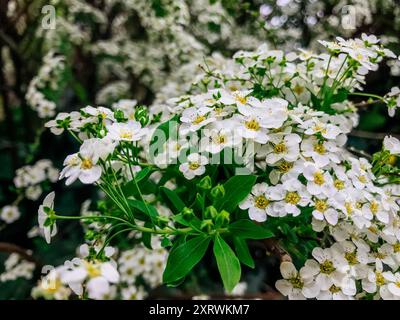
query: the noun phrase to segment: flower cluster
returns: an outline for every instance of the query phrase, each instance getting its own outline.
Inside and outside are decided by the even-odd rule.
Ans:
[[[27,165],[20,168],[16,170],[16,174],[14,178],[14,183],[15,187],[23,193],[26,198],[33,201],[38,199],[42,195],[43,191],[43,185],[48,181],[52,183],[57,182],[59,174],[59,170],[55,168],[50,160],[46,159],[42,159],[31,165]]]
[[[122,299],[127,300],[140,300],[146,297],[146,292],[145,288],[154,288],[162,284],[162,273],[165,267],[167,255],[167,251],[161,247],[160,243],[153,241],[151,250],[141,245],[139,245],[132,249],[128,250],[122,252],[118,260],[118,269],[122,286],[121,293]]]
[[[7,259],[4,264],[5,270],[0,276],[0,282],[12,281],[18,278],[24,278],[30,280],[33,276],[33,272],[35,268],[35,263],[27,261],[21,258],[21,256],[16,253],[11,253]]]
[[[65,63],[65,57],[58,55],[55,52],[51,51],[43,58],[43,63],[37,75],[31,81],[27,90],[26,99],[29,104],[38,114],[39,118],[48,118],[53,117],[56,113],[56,103],[44,92],[58,92],[59,86],[60,78],[64,69]]]
[[[398,271],[400,263],[397,256],[400,239],[398,179],[399,170],[391,157],[399,153],[399,141],[392,137],[386,137],[382,151],[373,155],[372,160],[358,158],[346,149],[347,136],[358,123],[356,108],[349,99],[353,95],[369,96],[362,91],[367,73],[376,70],[382,59],[395,57],[391,51],[381,46],[377,37],[363,34],[361,39],[338,39],[334,42],[320,41],[328,52],[319,54],[303,50],[287,53],[262,46],[253,52],[238,51],[230,62],[226,61],[222,65],[231,67],[220,69],[203,66],[209,81],[207,86],[197,86],[200,93],[168,99],[168,110],[160,117],[133,101],[121,100],[110,109],[103,107],[87,107],[78,112],[62,114],[46,124],[57,135],[67,129],[81,143],[80,150],[66,158],[60,177],[66,179],[67,186],[78,179],[83,183],[98,185],[113,203],[104,205],[104,214],[77,217],[60,216],[54,212],[52,204],[44,206],[40,212],[43,229],[53,227],[55,220],[75,218],[126,226],[114,234],[131,231],[141,233],[143,243],[150,245],[146,233],[165,235],[164,246],[172,246],[162,281],[173,283],[184,276],[171,267],[172,262],[195,243],[205,251],[210,240],[214,241],[214,253],[220,265],[220,251],[233,252],[223,238],[224,233],[241,238],[240,229],[236,229],[235,223],[244,224],[256,233],[245,237],[257,239],[273,234],[277,237],[297,239],[308,235],[312,240],[301,251],[287,243],[288,252],[304,265],[298,273],[290,262],[282,263],[281,269],[284,279],[277,282],[277,289],[290,298],[385,298],[398,298]],[[146,275],[146,268],[154,263],[153,268],[163,268],[164,250],[146,257],[134,249],[122,254],[119,261],[121,278],[128,286],[124,295],[143,296],[140,287],[130,287],[138,272],[150,287],[159,283],[160,279]],[[196,194],[192,205],[187,204],[173,191],[164,186],[172,178],[189,190],[193,187],[203,191]],[[240,279],[240,263],[232,257],[232,268],[239,263],[233,281],[218,264],[225,287],[231,291]],[[155,202],[165,203],[165,193],[172,204],[172,215],[159,215]],[[89,292],[89,298],[104,297],[113,282],[105,277],[100,293]],[[232,187],[230,179],[222,186],[218,177],[222,175],[231,179],[242,179],[243,186]],[[234,210],[263,225],[260,230],[252,221],[234,220]],[[171,236],[182,236],[181,245],[174,246]],[[71,270],[84,269],[79,261],[70,265]],[[77,282],[80,289],[88,274],[82,271],[82,280]],[[148,178],[156,170],[161,178]],[[188,232],[192,237],[188,242],[185,237]]]

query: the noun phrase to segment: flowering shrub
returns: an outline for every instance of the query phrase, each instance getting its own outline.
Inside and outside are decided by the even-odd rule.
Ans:
[[[0,13],[0,207],[0,299],[75,299],[230,298],[349,299],[394,299],[399,297],[399,157],[398,112],[400,106],[399,71],[399,7],[393,0],[375,1],[346,0],[312,1],[207,0],[189,1],[180,0],[34,1],[6,0]]]
[[[240,51],[235,54],[229,68],[211,69],[207,64],[202,67],[210,81],[208,85],[194,89],[197,93],[170,99],[161,117],[142,106],[133,105],[122,109],[123,102],[110,108],[89,106],[71,114],[63,114],[47,124],[56,135],[66,130],[81,144],[78,151],[66,157],[60,176],[69,185],[77,180],[85,184],[95,184],[105,195],[98,213],[73,216],[60,214],[54,204],[54,192],[48,195],[39,210],[39,223],[49,241],[56,233],[57,222],[64,219],[77,219],[98,225],[86,233],[94,247],[87,250],[86,258],[74,260],[59,272],[61,282],[79,295],[87,294],[88,298],[103,298],[111,293],[112,284],[123,281],[127,256],[135,253],[126,251],[121,257],[121,278],[107,249],[111,242],[126,233],[133,234],[137,241],[154,251],[153,238],[169,251],[162,282],[174,286],[180,284],[211,247],[213,252],[224,287],[228,292],[233,290],[241,279],[241,264],[254,268],[254,262],[247,245],[248,240],[271,238],[278,242],[292,258],[281,263],[282,280],[277,281],[276,288],[291,299],[311,298],[330,299],[399,298],[399,207],[398,168],[392,158],[400,153],[400,142],[392,137],[385,138],[383,149],[370,159],[360,158],[345,149],[347,134],[358,124],[357,107],[348,99],[351,95],[371,96],[362,90],[366,75],[377,68],[382,58],[397,58],[391,51],[381,46],[377,38],[363,34],[361,39],[321,41],[327,52],[319,54],[303,50],[287,53],[262,46],[255,51]],[[399,92],[395,87],[388,95],[370,97],[388,104],[391,116],[399,104]],[[142,295],[139,290],[126,290],[125,294]],[[167,207],[164,215],[158,206]],[[87,292],[82,290],[83,281]]]

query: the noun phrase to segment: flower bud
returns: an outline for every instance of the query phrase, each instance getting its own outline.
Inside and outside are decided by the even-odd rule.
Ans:
[[[213,206],[210,206],[206,208],[205,213],[205,217],[209,219],[215,219],[218,214],[218,213],[217,209]]]
[[[224,210],[223,210],[219,213],[218,213],[215,220],[217,225],[221,226],[226,224],[229,223],[230,219],[230,213]]]
[[[220,185],[218,185],[211,190],[211,196],[214,198],[219,198],[224,196],[225,194],[225,190],[223,186],[223,185],[218,184]]]
[[[188,218],[193,216],[194,214],[193,210],[189,208],[186,207],[182,210],[182,214],[184,218]]]
[[[197,187],[204,190],[208,190],[211,189],[212,185],[211,178],[208,176],[206,176],[200,180],[198,184],[197,182]]]
[[[213,221],[210,219],[205,219],[207,220],[203,220],[200,227],[201,230],[207,230],[205,231],[210,232],[212,229],[214,225]]]

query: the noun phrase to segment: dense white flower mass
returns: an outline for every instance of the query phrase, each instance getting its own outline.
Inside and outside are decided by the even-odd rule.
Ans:
[[[276,283],[277,290],[291,299],[351,299],[374,298],[390,299],[399,297],[398,280],[400,231],[399,226],[399,192],[395,191],[397,168],[389,159],[399,154],[399,141],[392,137],[385,137],[382,150],[369,159],[357,157],[346,149],[347,135],[358,123],[356,109],[348,97],[362,91],[367,73],[376,70],[382,58],[394,58],[393,52],[381,46],[378,39],[364,34],[361,39],[345,39],[338,37],[335,42],[320,41],[328,53],[312,54],[304,51],[285,53],[263,45],[254,51],[241,51],[212,69],[207,65],[207,78],[212,79],[205,88],[198,82],[192,93],[167,100],[168,108],[158,118],[157,105],[150,107],[150,115],[134,101],[120,100],[112,109],[87,107],[79,113],[64,114],[46,125],[56,134],[68,129],[82,143],[79,151],[66,158],[60,178],[67,178],[67,185],[78,179],[84,184],[96,184],[113,200],[120,215],[105,218],[119,222],[132,218],[140,220],[137,210],[151,218],[143,224],[130,225],[135,231],[165,234],[177,232],[176,225],[180,223],[197,233],[212,229],[216,225],[229,221],[232,212],[218,211],[212,206],[204,209],[204,196],[197,195],[193,207],[202,207],[204,220],[193,225],[182,218],[158,217],[155,212],[157,191],[148,191],[144,197],[139,187],[151,171],[159,171],[163,183],[174,178],[191,191],[193,181],[204,190],[211,189],[211,177],[216,177],[219,171],[224,175],[252,174],[255,178],[249,193],[237,202],[242,214],[268,228],[283,224],[275,231],[284,237],[293,232],[297,238],[296,229],[305,228],[313,240],[307,253],[302,257],[303,265],[298,272],[291,262],[281,263],[282,279]],[[125,298],[141,298],[145,296],[143,287],[135,279],[140,275],[151,288],[162,282],[152,270],[164,268],[165,249],[153,249],[152,255],[145,255],[145,248],[124,251],[118,260],[118,268],[107,262],[74,259],[60,278],[79,296],[85,283],[89,298],[99,299],[111,295],[114,283],[121,282],[128,284],[120,293]],[[52,218],[66,218],[54,214],[51,199],[46,199],[39,213],[41,228],[55,227]],[[180,200],[167,193],[181,215],[191,215],[194,209],[185,207]],[[225,192],[215,187],[210,197],[218,197]],[[153,223],[161,229],[148,228]],[[53,230],[45,229],[48,238]],[[289,222],[298,224],[291,228]],[[388,97],[396,95],[395,90]]]

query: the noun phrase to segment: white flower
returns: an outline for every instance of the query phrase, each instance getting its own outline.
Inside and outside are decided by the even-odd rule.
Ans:
[[[400,272],[393,274],[390,272],[385,272],[384,275],[385,278],[390,281],[390,282],[387,287],[388,287],[388,291],[397,299],[400,299]]]
[[[268,130],[263,124],[263,117],[259,114],[247,116],[236,115],[232,118],[238,122],[237,132],[241,137],[252,140],[261,144],[265,144],[269,139],[268,134]]]
[[[254,220],[258,222],[264,222],[267,218],[267,214],[274,215],[270,208],[272,204],[267,193],[268,189],[268,185],[265,183],[261,183],[259,184],[255,184],[252,188],[251,192],[243,202],[238,206],[244,210],[248,209],[250,219]]]
[[[9,224],[19,219],[20,217],[20,212],[17,206],[11,205],[6,205],[1,209],[0,218],[8,224]]]
[[[339,215],[339,214],[336,210],[331,207],[330,206],[330,202],[328,199],[324,198],[317,198],[313,200],[314,209],[312,213],[314,218],[317,220],[321,221],[326,220],[329,224],[334,225],[336,225],[338,221]]]
[[[183,163],[179,166],[179,170],[182,172],[186,179],[190,180],[194,178],[196,176],[204,174],[205,170],[205,165],[209,164],[208,163],[208,159],[204,156],[197,153],[193,153],[187,156],[187,162]]]
[[[111,290],[110,284],[118,283],[120,277],[118,272],[114,265],[110,262],[88,261],[79,258],[75,258],[70,262],[65,263],[69,267],[64,271],[62,272],[60,277],[62,282],[66,284],[78,295],[82,295],[83,291],[83,284],[86,283],[86,287],[88,291],[88,297],[92,299],[104,299],[106,295],[110,294]]]
[[[307,183],[307,189],[310,194],[314,195],[318,195],[322,193],[327,196],[331,196],[335,193],[335,189],[333,186],[333,180],[329,173],[320,169],[312,163],[306,163],[303,173],[304,177],[308,180]]]
[[[329,141],[318,141],[316,137],[312,136],[307,139],[303,139],[301,144],[301,148],[302,152],[305,157],[310,157],[313,159],[317,166],[321,168],[324,167],[332,162],[335,163],[341,162],[338,155],[339,149],[333,142]]]
[[[385,95],[384,100],[387,105],[388,109],[388,113],[390,117],[394,117],[395,113],[397,108],[400,108],[400,91],[399,87],[393,87],[390,92]]]
[[[138,141],[142,139],[144,135],[146,135],[148,131],[147,128],[142,128],[140,123],[137,121],[130,121],[126,123],[114,123],[106,127],[108,131],[107,137],[113,140],[118,141]]]
[[[107,124],[112,122],[115,121],[114,116],[114,114],[112,110],[104,107],[98,107],[96,108],[91,106],[87,106],[87,107],[81,109],[81,110],[94,118],[97,118],[101,120],[103,124]]]
[[[248,117],[255,115],[260,118],[262,123],[262,127],[271,129],[274,128],[280,128],[287,119],[288,117],[288,108],[287,110],[288,103],[287,101],[279,98],[266,99],[261,101],[253,97],[254,98],[248,99],[247,104],[238,106],[238,109],[241,114]]]
[[[299,207],[303,207],[307,206],[310,202],[310,195],[300,181],[295,178],[289,178],[282,183],[269,188],[269,192],[270,198],[277,202],[274,202],[272,211],[274,216],[278,216],[282,217],[288,214],[292,214],[294,216],[298,216],[301,212]]]
[[[314,118],[304,122],[300,127],[306,129],[304,133],[308,135],[315,135],[316,133],[320,133],[324,138],[329,139],[336,139],[337,136],[342,132],[338,126],[332,124],[328,124],[319,120],[320,119]]]
[[[90,184],[96,182],[100,177],[102,173],[102,169],[97,163],[101,156],[103,155],[104,149],[98,148],[99,144],[98,143],[100,139],[89,139],[85,140],[81,146],[79,153],[73,154],[67,157],[64,162],[65,167],[60,174],[60,179],[67,177],[66,185],[69,185],[78,179],[85,184]]]
[[[282,159],[288,162],[293,162],[298,159],[299,155],[299,144],[301,140],[300,136],[296,134],[287,134],[282,136],[280,135],[270,135],[270,143],[272,144],[267,144],[265,148],[266,156],[266,162],[269,164],[274,164]]]
[[[324,249],[317,247],[313,249],[312,254],[316,260],[307,260],[305,264],[303,273],[305,277],[315,277],[316,284],[323,290],[329,290],[333,284],[338,287],[342,287],[345,279],[346,265],[347,267],[346,261],[343,257],[336,252],[329,248],[328,249]]]
[[[302,300],[306,298],[314,298],[318,295],[319,291],[319,287],[315,282],[312,277],[304,277],[302,270],[302,268],[299,273],[291,262],[282,262],[280,266],[280,270],[282,275],[284,279],[278,280],[275,285],[278,290],[285,296],[292,300]]]
[[[400,155],[400,141],[396,138],[391,136],[387,136],[384,138],[383,145],[384,149],[390,152],[390,154],[395,155]]]
[[[210,116],[211,108],[207,107],[202,107],[198,108],[194,107],[189,107],[183,111],[180,120],[182,123],[180,130],[181,134],[186,134],[189,132],[194,132],[207,124],[212,122],[216,120],[214,117]]]
[[[51,217],[54,213],[54,203],[55,193],[51,191],[45,198],[43,202],[39,207],[38,212],[38,221],[39,227],[43,230],[45,238],[48,244],[49,242],[50,244],[50,239],[57,234],[57,228],[56,224],[52,221],[47,219],[52,219]]]
[[[209,152],[213,154],[221,152],[224,148],[228,147],[232,147],[236,145],[241,142],[241,137],[235,133],[234,128],[236,122],[229,120],[225,120],[212,123],[211,125],[206,127],[203,132],[205,139],[200,141],[201,149],[202,150]]]

